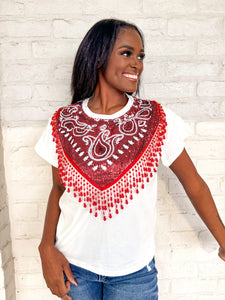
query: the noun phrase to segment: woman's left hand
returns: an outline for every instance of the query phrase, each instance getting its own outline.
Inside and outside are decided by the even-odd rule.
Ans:
[[[219,249],[219,253],[218,254],[221,259],[225,261],[225,250],[224,249],[220,247]]]

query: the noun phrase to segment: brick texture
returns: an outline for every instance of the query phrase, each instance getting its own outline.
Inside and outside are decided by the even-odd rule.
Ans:
[[[221,214],[221,218],[225,220],[224,194],[225,190],[225,74],[225,0],[132,0],[128,1],[80,0],[32,0],[26,1],[0,0],[0,35],[1,67],[0,103],[2,142],[0,149],[0,192],[1,196],[0,217],[0,238],[1,244],[0,263],[0,299],[6,300],[47,299],[58,299],[48,291],[41,274],[41,266],[37,248],[41,235],[47,199],[51,184],[51,168],[35,154],[33,148],[51,114],[60,106],[70,103],[70,78],[75,53],[82,38],[88,29],[98,20],[111,17],[124,19],[137,24],[144,33],[146,54],[145,67],[141,85],[141,97],[146,98],[153,98],[178,113],[191,126],[191,134],[186,143],[186,147],[199,171],[210,187]],[[217,256],[217,244],[198,217],[180,184],[170,170],[160,165],[158,185],[158,215],[156,227],[156,258],[159,274],[160,300],[220,300],[225,298],[224,277],[224,264]]]

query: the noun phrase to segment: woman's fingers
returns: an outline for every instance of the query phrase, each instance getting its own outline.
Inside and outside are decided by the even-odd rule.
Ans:
[[[69,282],[76,285],[77,286],[78,286],[78,282],[77,281],[74,277],[73,275],[70,267],[69,264],[67,264],[63,266],[64,270],[64,272]]]
[[[67,295],[70,290],[70,282],[68,281],[65,282],[64,279],[63,272],[62,275],[53,283],[55,284],[49,287],[52,293],[53,294],[65,300],[72,300],[71,297],[70,297]]]
[[[62,298],[62,299],[67,300],[72,300],[72,298],[70,296],[66,295],[63,297]]]
[[[46,283],[48,287],[54,295],[66,300],[71,300],[71,298],[67,295],[70,290],[70,283],[72,283],[76,284],[76,282],[73,276],[70,268],[69,263],[62,253],[60,252],[53,246],[54,247],[47,247],[43,248],[41,252],[40,251],[41,256],[43,272]],[[68,279],[65,283],[63,271],[65,273]]]

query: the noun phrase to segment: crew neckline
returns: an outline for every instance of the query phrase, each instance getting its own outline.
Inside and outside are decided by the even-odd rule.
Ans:
[[[125,114],[130,109],[133,104],[134,99],[133,96],[126,94],[126,95],[128,98],[127,104],[121,109],[115,113],[111,114],[101,114],[95,113],[90,110],[88,106],[88,101],[89,103],[90,98],[83,100],[82,105],[83,111],[90,117],[96,119],[112,119],[117,118]]]

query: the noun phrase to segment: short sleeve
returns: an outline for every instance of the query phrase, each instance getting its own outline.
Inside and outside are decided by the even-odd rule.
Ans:
[[[35,146],[35,150],[39,156],[43,158],[45,160],[50,164],[57,168],[58,166],[58,157],[56,151],[56,146],[54,141],[53,140],[52,132],[51,119],[49,119],[49,121],[45,129],[40,138]]]
[[[190,129],[188,125],[176,114],[169,109],[165,108],[164,107],[164,111],[166,115],[167,127],[166,131],[166,135],[163,147],[162,148],[162,153],[161,160],[164,166],[168,167],[172,164],[181,153],[183,151],[184,147],[184,142],[185,138],[189,135],[190,131]]]

